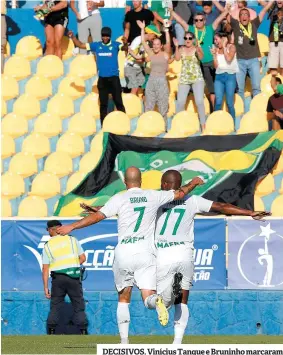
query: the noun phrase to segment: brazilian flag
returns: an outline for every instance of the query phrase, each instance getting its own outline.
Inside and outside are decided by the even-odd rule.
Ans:
[[[203,136],[177,139],[155,138],[142,138],[130,136],[123,136],[105,133],[103,137],[103,147],[101,156],[96,166],[75,189],[60,199],[54,215],[61,216],[75,216],[81,213],[80,203],[84,202],[93,206],[100,206],[105,204],[112,195],[125,191],[125,186],[123,182],[125,170],[132,165],[138,167],[142,173],[142,188],[149,189],[160,189],[161,176],[166,170],[175,169],[182,173],[183,185],[196,176],[203,176],[205,184],[196,188],[193,193],[214,201],[230,203],[244,208],[253,209],[254,205],[254,194],[256,183],[271,171],[279,159],[283,145],[283,130],[254,134],[223,136]]]

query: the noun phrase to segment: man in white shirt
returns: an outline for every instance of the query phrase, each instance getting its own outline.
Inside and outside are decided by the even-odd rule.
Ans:
[[[78,24],[78,36],[79,40],[83,43],[88,43],[88,38],[90,34],[92,38],[92,42],[96,42],[101,41],[101,37],[102,21],[99,9],[99,7],[104,7],[104,0],[95,0],[91,1],[83,0],[78,0],[78,11],[75,4],[75,0],[70,0],[70,7],[74,12],[77,18]],[[80,49],[80,54],[87,54],[87,50],[83,49]]]
[[[187,305],[190,287],[191,287],[194,273],[194,218],[197,213],[213,212],[217,212],[228,215],[235,215],[250,216],[254,219],[260,219],[271,214],[266,212],[256,212],[236,207],[230,204],[210,201],[199,196],[187,196],[182,199],[169,202],[161,207],[157,214],[157,221],[155,233],[155,241],[157,249],[157,294],[162,296],[166,307],[168,308],[175,303],[174,324],[174,344],[181,344],[188,321],[189,317],[189,311]],[[162,190],[177,190],[181,187],[182,178],[181,174],[175,170],[169,170],[163,174],[161,184]]]
[[[188,184],[175,191],[165,191],[141,190],[141,173],[139,169],[135,167],[129,167],[125,173],[125,184],[128,191],[122,194],[116,194],[96,213],[91,214],[81,220],[57,229],[57,233],[62,235],[69,234],[72,230],[86,227],[96,223],[106,218],[118,215],[118,244],[115,250],[115,258],[113,266],[114,278],[119,300],[117,311],[117,318],[119,331],[121,338],[121,343],[128,343],[128,333],[130,320],[129,305],[133,286],[135,285],[140,289],[145,307],[152,309],[156,309],[160,323],[164,326],[168,323],[168,312],[161,297],[157,296],[156,291],[156,260],[154,242],[154,234],[157,212],[159,207],[174,200],[181,199],[192,190],[195,186],[203,184],[202,180],[197,178]]]

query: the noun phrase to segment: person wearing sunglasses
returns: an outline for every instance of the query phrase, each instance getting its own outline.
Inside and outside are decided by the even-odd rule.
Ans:
[[[191,32],[186,32],[184,37],[185,45],[179,49],[179,45],[178,41],[174,37],[173,41],[176,49],[175,54],[175,60],[181,60],[182,64],[180,77],[177,98],[177,112],[185,110],[185,106],[188,95],[192,87],[194,95],[196,105],[198,110],[199,118],[201,124],[202,130],[205,128],[205,123],[206,115],[205,117],[204,96],[204,87],[205,85],[203,75],[201,70],[201,66],[200,61],[203,57],[203,51],[201,47],[197,45],[194,34]]]
[[[203,74],[205,82],[207,88],[209,93],[208,98],[210,102],[212,110],[213,110],[215,100],[214,87],[214,79],[215,73],[212,55],[209,48],[213,46],[213,39],[214,33],[222,21],[226,17],[229,12],[227,8],[217,18],[211,25],[206,25],[206,21],[205,14],[201,12],[196,13],[194,17],[194,25],[189,25],[178,15],[173,11],[172,14],[173,18],[183,27],[186,32],[192,32],[195,36],[197,44],[202,48],[203,54],[203,58],[201,59]]]

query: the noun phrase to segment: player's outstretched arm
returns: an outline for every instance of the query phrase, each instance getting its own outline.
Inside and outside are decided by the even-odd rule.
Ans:
[[[61,235],[66,235],[70,233],[72,231],[76,229],[80,229],[97,223],[106,218],[104,214],[100,212],[96,212],[98,213],[93,213],[87,216],[80,220],[68,225],[62,226],[57,228],[57,233]]]
[[[174,200],[176,200],[184,198],[184,196],[188,194],[192,191],[193,191],[195,187],[199,186],[204,184],[204,181],[199,177],[195,177],[187,184],[183,186],[178,190],[177,189],[174,193]]]
[[[94,207],[86,204],[85,203],[81,203],[80,206],[83,210],[83,213],[88,214],[95,213],[99,211],[103,206],[98,206]]]
[[[270,212],[260,211],[253,211],[237,207],[231,204],[226,203],[214,202],[213,203],[210,210],[210,211],[217,212],[227,215],[232,215],[249,216],[256,220],[259,220],[263,218],[271,215],[271,213]]]

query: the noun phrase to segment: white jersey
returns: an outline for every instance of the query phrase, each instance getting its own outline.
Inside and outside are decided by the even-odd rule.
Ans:
[[[130,247],[133,246],[133,252],[135,251],[139,253],[147,249],[154,246],[154,235],[157,213],[159,207],[174,200],[174,191],[165,191],[143,190],[140,188],[132,188],[122,194],[117,194],[110,199],[100,211],[108,218],[113,216],[118,215],[118,245],[121,246],[126,245]]]
[[[162,247],[162,243],[170,243],[179,242],[194,243],[194,218],[197,213],[209,212],[213,201],[208,200],[194,195],[180,200],[173,201],[161,207],[158,212],[157,217],[157,221],[155,235],[155,239],[156,245]]]

